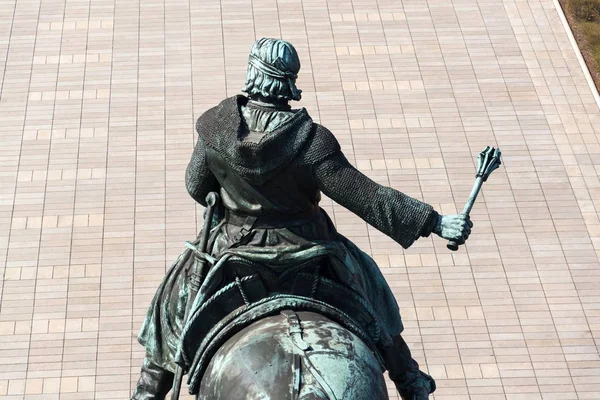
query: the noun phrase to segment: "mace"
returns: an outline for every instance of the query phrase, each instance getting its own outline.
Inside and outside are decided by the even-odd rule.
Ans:
[[[476,175],[476,179],[468,200],[465,205],[462,214],[469,216],[471,210],[484,182],[487,180],[491,173],[501,165],[501,153],[499,148],[497,149],[488,146],[478,155],[478,167]],[[447,248],[453,251],[458,251],[459,245],[457,242],[450,240],[447,244]]]

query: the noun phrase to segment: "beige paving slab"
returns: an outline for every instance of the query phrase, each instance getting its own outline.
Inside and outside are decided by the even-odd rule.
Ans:
[[[303,91],[302,106],[334,132],[351,162],[372,179],[426,201],[445,214],[460,211],[472,185],[476,154],[489,144],[502,147],[505,165],[488,180],[471,216],[475,224],[472,238],[459,252],[450,253],[441,239],[423,238],[407,251],[327,198],[322,204],[344,234],[376,258],[396,295],[406,325],[405,336],[421,365],[438,379],[435,400],[600,399],[600,295],[600,251],[599,109],[552,0],[285,0],[198,1],[22,0],[0,3],[0,121],[1,129],[0,161],[0,399],[126,399],[137,376],[143,351],[134,339],[150,300],[166,269],[201,226],[202,211],[185,192],[184,173],[194,143],[193,120],[224,97],[238,93],[244,82],[247,54],[254,39],[263,36],[282,37],[297,46],[303,64],[298,84]]]

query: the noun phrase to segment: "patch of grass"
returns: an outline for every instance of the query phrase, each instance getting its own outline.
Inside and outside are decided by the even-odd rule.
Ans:
[[[558,0],[564,11],[578,46],[588,67],[597,89],[600,91],[600,0]]]
[[[600,0],[568,0],[568,7],[573,16],[577,19],[581,21],[594,22],[600,22]]]
[[[585,21],[580,23],[581,30],[586,39],[591,51],[591,57],[596,61],[596,66],[600,66],[600,23],[596,22],[589,22]]]

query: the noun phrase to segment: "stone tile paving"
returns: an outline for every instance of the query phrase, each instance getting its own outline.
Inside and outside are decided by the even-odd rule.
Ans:
[[[222,0],[126,0],[4,0],[0,2],[0,136],[0,252],[3,277],[0,287],[0,399],[126,399],[137,376],[143,349],[134,340],[149,301],[168,266],[200,227],[202,211],[185,192],[183,174],[194,143],[193,120],[223,97],[238,93],[244,81],[247,52],[257,36],[283,37],[295,44],[303,62],[299,83],[304,95],[301,105],[336,134],[351,162],[373,179],[429,202],[444,214],[460,210],[472,185],[476,154],[489,144],[502,147],[505,165],[487,182],[472,214],[474,232],[466,247],[451,254],[441,239],[420,239],[408,252],[330,200],[322,202],[340,230],[377,259],[397,296],[406,326],[405,334],[419,361],[438,379],[437,400],[600,399],[600,222],[598,212],[600,208],[600,114],[552,0]]]

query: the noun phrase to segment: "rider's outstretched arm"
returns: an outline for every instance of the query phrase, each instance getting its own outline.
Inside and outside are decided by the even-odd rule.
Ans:
[[[352,166],[340,150],[323,160],[316,165],[314,170],[319,189],[330,198],[356,214],[368,223],[392,238],[404,248],[408,248],[421,236],[426,237],[433,231],[438,220],[438,213],[428,204],[406,195],[394,189],[376,183]]]

